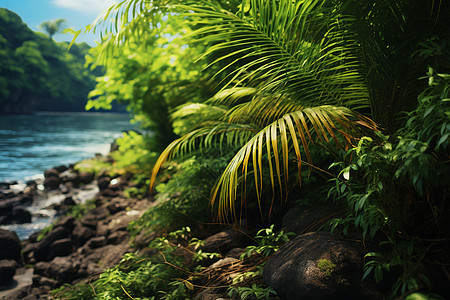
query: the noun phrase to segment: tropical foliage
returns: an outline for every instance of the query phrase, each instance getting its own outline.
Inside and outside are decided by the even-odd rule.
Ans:
[[[9,113],[31,113],[37,110],[69,110],[82,111],[87,100],[88,92],[95,87],[95,76],[99,75],[99,71],[91,72],[84,68],[85,61],[84,57],[90,48],[87,44],[74,44],[68,53],[68,43],[56,43],[43,34],[31,31],[22,21],[18,15],[6,9],[0,8],[0,114]]]
[[[300,1],[258,0],[236,1],[164,1],[127,0],[113,6],[90,29],[103,31],[104,43],[92,53],[99,63],[107,66],[107,73],[99,81],[88,107],[108,107],[115,100],[126,104],[154,133],[154,144],[148,147],[162,152],[153,168],[151,184],[160,193],[157,197],[160,205],[130,227],[134,230],[165,227],[182,214],[200,215],[207,210],[206,199],[216,214],[228,221],[239,219],[247,209],[268,218],[277,203],[290,202],[299,189],[323,177],[329,180],[330,191],[317,190],[318,197],[329,198],[347,209],[348,215],[331,223],[331,229],[360,235],[369,247],[364,277],[373,274],[377,282],[393,283],[392,293],[402,295],[428,289],[434,279],[448,278],[448,260],[442,250],[448,246],[448,185],[449,101],[449,6],[443,1],[332,1],[316,0]],[[157,185],[159,172],[165,173],[178,167],[179,173],[170,174],[168,182]],[[261,290],[257,286],[243,288],[240,292],[250,294]],[[428,80],[419,80],[428,71]],[[443,257],[441,262],[432,257]]]
[[[40,27],[45,30],[47,34],[48,34],[50,39],[52,39],[53,35],[57,33],[62,30],[63,27],[65,22],[67,22],[65,20],[60,18],[61,19],[58,19],[50,21],[46,21],[42,23],[41,23]]]

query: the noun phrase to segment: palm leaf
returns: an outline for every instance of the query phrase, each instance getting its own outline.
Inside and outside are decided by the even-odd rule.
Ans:
[[[352,147],[352,140],[356,140],[363,129],[376,130],[376,125],[370,120],[346,108],[330,106],[321,106],[312,108],[307,108],[287,114],[261,130],[242,147],[231,161],[212,190],[211,197],[212,206],[217,202],[219,217],[226,219],[229,214],[236,216],[235,208],[240,180],[246,181],[249,165],[249,157],[252,156],[252,165],[258,203],[261,208],[260,202],[263,184],[261,175],[262,171],[264,143],[266,153],[272,191],[275,191],[275,177],[282,195],[282,185],[288,182],[288,172],[289,152],[293,150],[296,156],[299,174],[303,163],[301,149],[306,153],[306,164],[313,164],[310,154],[309,144],[319,143],[323,145],[332,140],[336,142],[340,139],[345,140],[345,147]],[[242,173],[244,178],[240,179],[239,169]],[[274,201],[273,196],[271,207]]]
[[[251,16],[240,17],[224,10],[217,11],[209,7],[195,6],[177,6],[181,9],[192,11],[197,19],[201,28],[193,32],[191,36],[199,42],[205,42],[212,45],[203,56],[207,57],[216,53],[225,53],[210,64],[224,65],[215,75],[226,73],[225,81],[222,82],[224,88],[243,86],[256,88],[260,94],[268,93],[289,93],[289,97],[300,102],[304,105],[332,104],[356,108],[369,107],[368,94],[363,79],[356,69],[359,65],[357,43],[344,25],[351,23],[352,18],[336,14],[333,18],[326,17],[321,11],[324,1],[306,1],[302,2],[284,1],[261,1],[251,0]],[[270,19],[271,26],[266,26],[266,19]]]
[[[255,132],[258,132],[259,128],[251,124],[238,124],[208,121],[203,123],[198,128],[191,131],[187,134],[171,143],[160,155],[152,170],[150,190],[152,190],[158,173],[165,161],[169,160],[175,156],[182,156],[191,152],[195,149],[209,148],[215,145],[220,148],[224,145],[238,147],[243,145],[254,136]]]

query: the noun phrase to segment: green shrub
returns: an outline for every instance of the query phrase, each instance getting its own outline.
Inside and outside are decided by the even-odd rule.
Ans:
[[[184,269],[181,256],[176,253],[178,247],[170,243],[168,239],[164,238],[158,238],[151,242],[149,246],[154,252],[154,256],[142,257],[131,253],[125,254],[123,258],[119,264],[113,268],[107,270],[89,284],[81,283],[73,286],[69,285],[65,285],[53,291],[53,296],[57,299],[75,300],[76,299],[142,299],[184,299],[189,298],[188,292],[190,287],[187,281],[189,271]]]
[[[155,231],[163,231],[168,232],[184,226],[196,227],[203,222],[208,222],[211,218],[211,210],[209,206],[209,194],[212,187],[221,170],[226,167],[227,157],[231,154],[227,154],[216,158],[212,156],[205,155],[201,157],[194,156],[179,163],[172,162],[168,167],[168,182],[160,183],[155,189],[159,192],[155,197],[156,205],[145,212],[141,218],[134,222],[130,223],[129,229],[134,236],[143,230],[150,232]]]
[[[403,295],[429,287],[431,283],[427,266],[435,263],[433,256],[443,251],[448,245],[445,239],[450,233],[448,225],[450,212],[449,199],[450,188],[449,183],[450,169],[448,165],[450,134],[450,76],[445,74],[437,74],[430,68],[429,77],[430,87],[419,96],[419,107],[409,114],[405,125],[394,138],[380,134],[375,138],[365,137],[360,140],[357,146],[347,152],[343,162],[332,164],[340,169],[339,176],[334,180],[335,186],[329,191],[329,196],[343,202],[350,210],[346,218],[334,220],[331,229],[342,228],[345,233],[352,228],[361,229],[364,238],[380,243],[378,250],[367,254],[364,277],[373,273],[377,282],[383,281],[383,273],[397,271],[396,282],[393,286],[393,293]],[[450,263],[443,261],[440,265]]]

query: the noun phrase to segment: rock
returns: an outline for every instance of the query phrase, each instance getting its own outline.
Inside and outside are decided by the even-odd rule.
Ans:
[[[51,190],[58,189],[60,184],[62,183],[60,176],[60,172],[55,168],[51,168],[53,169],[46,170],[44,173],[44,178],[45,176],[44,182],[44,186],[47,190]]]
[[[56,225],[56,226],[60,226],[67,230],[69,232],[70,232],[74,229],[75,225],[75,217],[71,216],[66,216],[60,220]]]
[[[50,267],[50,263],[48,262],[44,262],[40,261],[42,262],[38,262],[34,265],[34,269],[33,271],[35,275],[46,276],[48,276],[48,270]]]
[[[86,257],[82,257],[87,261],[94,262],[99,264],[103,268],[111,268],[118,264],[122,259],[124,254],[134,250],[126,244],[120,244],[118,245],[107,245],[103,247],[95,249],[93,252]]]
[[[22,249],[20,241],[16,233],[15,232],[6,230],[0,229],[0,259],[12,259],[19,263],[21,263],[21,249]]]
[[[204,244],[201,249],[205,252],[216,252],[225,253],[229,251],[234,248],[243,247],[249,244],[247,236],[242,233],[232,230],[228,230],[226,231],[220,232],[209,237],[204,240]]]
[[[73,251],[73,246],[72,242],[70,238],[65,238],[63,239],[57,240],[52,243],[49,247],[47,258],[47,260],[50,260],[56,257],[61,256],[66,256],[72,253]]]
[[[322,204],[317,206],[312,207],[296,206],[292,207],[284,216],[282,220],[283,226],[286,232],[293,232],[297,234],[301,234],[317,230],[328,220],[332,218],[338,217],[341,213],[343,209],[331,204]]]
[[[97,183],[100,191],[103,191],[107,189],[110,183],[111,179],[110,177],[104,176],[106,177],[101,177],[97,179]]]
[[[74,244],[78,247],[86,243],[90,238],[94,237],[96,233],[93,229],[84,226],[78,221],[72,233],[72,237]]]
[[[81,179],[79,175],[80,174],[75,173],[70,170],[68,170],[61,174],[60,173],[61,181],[62,183],[67,186],[75,187],[79,187],[81,183]]]
[[[102,220],[109,216],[110,214],[107,208],[106,209],[106,205],[102,205],[102,206],[97,207],[88,212],[85,216],[85,218],[89,218],[91,217],[97,220]]]
[[[52,261],[48,262],[39,262],[35,264],[34,273],[35,274],[50,278],[59,281],[59,283],[70,283],[73,279],[77,278],[77,265],[73,263],[72,259],[68,257],[55,257]]]
[[[0,216],[2,216],[0,224],[16,224],[31,223],[31,214],[23,205],[30,203],[31,197],[27,196],[16,196],[18,197],[11,198],[0,202]]]
[[[63,201],[62,203],[63,205],[72,206],[76,205],[76,202],[74,201],[72,196],[67,196]]]
[[[9,188],[11,184],[12,183],[6,182],[0,182],[0,189],[9,189]]]
[[[83,217],[82,218],[80,221],[82,225],[82,226],[89,227],[89,228],[94,230],[97,228],[97,224],[99,219],[94,215],[93,215],[88,214]]]
[[[61,226],[57,226],[47,234],[41,241],[37,243],[37,247],[34,250],[34,258],[38,261],[47,261],[51,259],[48,255],[49,255],[49,249],[52,243],[57,240],[66,238],[68,236],[68,232],[67,229]]]
[[[223,296],[223,295],[215,293],[213,289],[205,289],[205,290],[201,292],[195,296],[195,299],[200,300],[215,300],[224,299]]]
[[[32,215],[31,214],[26,208],[22,206],[18,206],[13,208],[12,215],[13,220],[9,223],[18,224],[31,223],[32,219]]]
[[[357,246],[338,239],[328,232],[315,232],[299,236],[284,245],[274,254],[270,258],[264,268],[263,275],[264,282],[275,290],[280,298],[287,299],[362,299],[361,280],[362,275],[363,257],[362,251]]]
[[[230,250],[226,255],[228,257],[239,258],[244,251],[244,249],[242,248],[234,248]]]
[[[45,179],[44,183],[44,187],[48,190],[53,190],[58,189],[61,182],[59,178],[60,177],[49,177]]]
[[[47,170],[44,172],[44,178],[53,177],[58,177],[58,178],[60,177],[60,173],[62,173],[56,168],[52,168]]]
[[[0,260],[0,283],[5,284],[12,282],[16,271],[17,263],[13,260]]]
[[[102,247],[106,244],[106,238],[103,236],[97,236],[99,237],[94,237],[89,240],[86,244],[90,249],[94,249]]]
[[[0,214],[3,215],[10,214],[12,211],[14,207],[19,206],[26,203],[23,202],[23,198],[20,196],[14,196],[16,197],[12,197],[5,200],[0,201]]]
[[[119,212],[120,211],[125,210],[127,206],[125,202],[124,204],[125,201],[121,201],[120,199],[114,199],[116,200],[111,200],[109,204],[108,203],[107,208],[110,213],[111,214],[115,214]]]
[[[109,244],[116,245],[121,243],[127,240],[129,236],[129,235],[127,231],[115,231],[117,232],[112,232],[108,237],[106,243]]]
[[[38,275],[33,275],[32,280],[32,284],[34,287],[47,286],[54,288],[58,287],[60,285],[59,282],[53,279],[52,279]]]
[[[20,299],[21,300],[35,300],[39,299],[36,295],[32,294],[28,295]]]
[[[93,173],[85,172],[81,172],[79,175],[79,179],[82,184],[87,184],[91,183],[94,179],[94,175]]]
[[[63,172],[64,172],[69,169],[68,167],[64,165],[59,165],[61,166],[57,166],[50,170],[56,170],[58,173],[59,174]]]
[[[40,245],[41,244],[37,242],[33,242],[29,240],[25,244],[23,248],[23,257],[26,263],[28,264],[32,264],[36,262],[35,255],[36,249],[38,249]]]
[[[157,236],[158,235],[154,232],[151,232],[151,233],[144,231],[142,231],[134,238],[133,243],[136,247],[136,248],[141,249],[147,247],[151,241],[155,239]]]
[[[112,199],[111,198],[123,196],[123,193],[120,191],[112,189],[108,187],[107,188],[101,191],[100,192],[97,196],[97,198],[108,201],[108,199]]]
[[[238,259],[230,257],[226,257],[222,259],[221,259],[210,266],[209,265],[209,269],[216,269],[225,267],[227,268],[234,265],[232,264],[236,264],[242,262]]]

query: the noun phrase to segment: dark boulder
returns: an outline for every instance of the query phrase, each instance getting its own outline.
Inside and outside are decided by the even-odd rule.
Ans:
[[[68,170],[61,174],[60,175],[61,179],[61,183],[62,183],[67,186],[75,187],[76,188],[80,186],[81,182],[81,180],[79,174],[71,171],[72,170]]]
[[[77,221],[76,225],[72,233],[72,239],[74,243],[77,247],[81,246],[87,242],[90,238],[94,237],[96,233],[92,228],[88,227],[82,225],[81,222]]]
[[[59,172],[56,168],[52,168],[47,170],[44,172],[44,178],[54,177],[58,177],[59,179],[61,171],[60,173],[60,170]]]
[[[34,287],[38,287],[47,286],[51,288],[52,289],[57,287],[61,284],[59,282],[53,279],[52,279],[38,275],[36,275],[36,274],[32,276],[32,284]]]
[[[39,242],[34,250],[34,257],[36,261],[47,261],[51,259],[49,256],[49,251],[50,247],[54,241],[68,237],[68,230],[62,226],[57,226],[52,230]]]
[[[53,190],[58,189],[61,182],[59,178],[60,177],[47,177],[49,178],[45,178],[44,185],[44,187],[48,190]]]
[[[72,242],[70,238],[65,238],[63,239],[57,240],[52,243],[49,247],[47,258],[47,260],[50,260],[56,257],[62,256],[66,256],[72,253],[73,251],[73,246]]]
[[[70,257],[55,257],[52,261],[48,262],[39,262],[35,264],[34,273],[41,276],[51,278],[55,280],[59,281],[59,283],[68,283],[77,278],[77,270],[79,266],[73,262]]]
[[[21,263],[21,249],[22,249],[20,241],[16,233],[15,232],[6,230],[0,229],[0,259],[12,259],[19,263]]]
[[[57,171],[58,173],[59,174],[63,172],[64,172],[69,169],[68,167],[64,165],[59,165],[61,166],[57,166],[53,168],[53,169]]]
[[[102,247],[106,244],[106,238],[103,236],[97,236],[99,237],[94,237],[89,240],[86,244],[90,249],[94,249]]]
[[[117,232],[112,232],[107,238],[106,244],[107,243],[108,244],[116,245],[128,240],[129,234],[127,231],[115,231]]]
[[[328,232],[315,232],[299,236],[284,245],[274,254],[269,259],[263,271],[263,278],[267,285],[272,287],[282,299],[362,299],[361,279],[362,277],[363,255],[359,245],[340,240]]]
[[[94,174],[89,172],[81,172],[80,174],[79,172],[79,177],[80,183],[84,184],[88,184],[92,182],[94,179]]]
[[[2,284],[6,284],[12,282],[16,271],[17,263],[13,260],[0,260],[0,283]]]
[[[287,232],[293,232],[297,234],[302,234],[307,232],[311,232],[319,229],[325,222],[331,218],[336,218],[342,214],[342,210],[343,209],[331,204],[321,204],[313,207],[297,206],[292,207],[284,216],[282,220],[284,230]]]
[[[106,177],[101,177],[97,179],[97,183],[100,191],[103,191],[107,189],[110,183],[111,179],[110,177],[104,176]]]
[[[75,217],[71,216],[66,216],[60,220],[56,225],[56,226],[60,226],[67,230],[69,232],[70,232],[74,229],[75,225],[75,221],[76,221]]]
[[[12,213],[12,219],[11,223],[16,224],[18,224],[31,223],[32,219],[32,215],[31,214],[26,208],[22,206],[17,206],[19,207],[14,207]]]
[[[245,234],[232,230],[228,230],[226,231],[220,232],[209,237],[204,240],[204,244],[201,249],[205,252],[216,252],[225,253],[229,251],[234,248],[243,247],[247,246],[251,242]]]
[[[51,190],[58,189],[60,184],[62,183],[60,176],[60,172],[57,169],[53,168],[44,172],[44,178],[45,176],[44,182],[44,186],[47,190]]]
[[[28,212],[23,205],[31,204],[32,200],[32,197],[28,195],[22,195],[4,200],[0,200],[0,224],[16,224],[31,223],[31,213]]]

